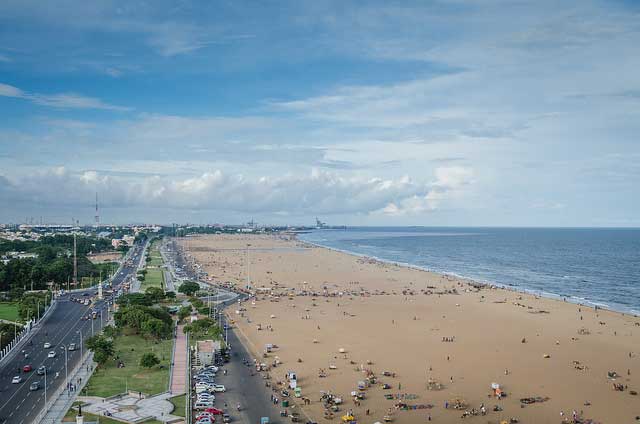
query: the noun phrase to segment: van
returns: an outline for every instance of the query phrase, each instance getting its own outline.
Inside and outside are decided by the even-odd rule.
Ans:
[[[213,402],[212,401],[208,402],[199,401],[194,404],[194,409],[199,410],[204,410],[213,406]]]

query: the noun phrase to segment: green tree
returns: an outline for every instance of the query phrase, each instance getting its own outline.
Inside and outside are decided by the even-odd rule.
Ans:
[[[153,303],[157,303],[164,299],[165,298],[165,294],[163,290],[163,289],[156,287],[148,287],[145,291],[145,295],[149,297],[152,301]]]
[[[168,338],[171,328],[166,323],[159,319],[155,318],[149,318],[143,322],[141,330],[145,335],[149,335],[157,339]]]
[[[182,306],[178,311],[178,317],[180,320],[184,320],[186,318],[191,315],[192,309],[192,307],[190,306]]]
[[[145,368],[151,368],[160,363],[160,361],[156,355],[150,352],[143,354],[140,360],[140,366],[144,367]]]
[[[178,290],[179,292],[184,294],[188,296],[192,295],[197,292],[200,288],[199,284],[195,282],[191,281],[184,281],[180,286]]]
[[[94,360],[100,364],[104,364],[113,356],[115,352],[112,340],[107,338],[103,335],[96,335],[86,340],[86,346],[94,352]]]
[[[165,297],[168,299],[175,299],[176,297],[176,293],[173,291],[168,291],[165,293]]]

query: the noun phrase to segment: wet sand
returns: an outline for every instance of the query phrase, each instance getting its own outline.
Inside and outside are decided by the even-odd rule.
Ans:
[[[267,343],[279,346],[262,361],[272,363],[277,355],[282,364],[269,371],[273,381],[284,380],[285,371],[296,370],[303,395],[312,401],[302,408],[315,420],[324,422],[321,392],[331,391],[345,400],[334,421],[351,408],[359,423],[375,423],[391,411],[395,423],[425,423],[430,414],[434,422],[459,422],[464,410],[444,407],[458,399],[478,410],[483,403],[487,410],[486,416],[471,416],[465,419],[480,423],[497,423],[515,416],[523,423],[558,423],[576,413],[602,423],[632,423],[640,413],[640,395],[632,396],[631,391],[640,391],[640,318],[497,288],[479,287],[460,279],[350,255],[305,244],[285,236],[219,235],[183,238],[179,241],[214,281],[230,282],[242,288],[246,283],[246,246],[250,243],[249,266],[252,286],[259,289],[256,300],[242,305],[246,310],[234,315],[237,326],[258,359]],[[365,399],[356,406],[349,395],[365,377],[363,370],[372,370],[379,380],[365,391]],[[389,394],[422,409],[395,410],[398,400],[384,398]],[[491,383],[498,383],[507,396],[499,400],[492,394]],[[545,401],[524,405],[519,399],[533,397]],[[443,385],[440,390],[429,390],[429,380]],[[614,391],[613,383],[622,385],[625,391]],[[616,371],[617,379],[608,378],[607,372]],[[382,389],[382,383],[390,384],[391,389]],[[384,370],[396,375],[384,377]],[[496,404],[502,411],[492,411]],[[319,377],[321,368],[326,376]]]

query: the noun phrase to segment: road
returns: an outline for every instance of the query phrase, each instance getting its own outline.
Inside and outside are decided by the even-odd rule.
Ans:
[[[232,348],[231,361],[223,366],[227,371],[227,376],[220,372],[216,378],[216,383],[225,385],[227,391],[223,393],[216,393],[216,407],[226,410],[231,416],[234,423],[260,424],[260,417],[269,417],[272,424],[282,424],[291,420],[282,418],[279,414],[280,408],[270,401],[271,389],[266,387],[261,373],[252,372],[252,368],[243,364],[242,359],[246,358],[252,361],[252,356],[238,338],[232,326],[227,334],[229,344]],[[190,262],[184,258],[185,252],[173,240],[164,247],[166,262],[170,269],[175,270],[184,278],[188,278],[200,282],[199,275]],[[234,293],[221,289],[220,296],[214,295],[200,298],[204,301],[220,302],[222,308],[229,307],[233,308],[238,299],[246,299],[246,294]],[[241,404],[241,412],[236,411],[236,404]],[[222,323],[226,323],[224,315],[221,315]],[[210,285],[205,282],[200,285]],[[228,408],[223,408],[226,402]]]
[[[271,390],[266,387],[261,373],[252,372],[253,368],[242,364],[242,358],[252,361],[252,356],[238,338],[233,329],[227,333],[228,342],[232,347],[231,361],[225,367],[229,373],[225,376],[219,376],[217,383],[225,385],[228,391],[220,397],[223,402],[227,402],[229,406],[229,412],[235,422],[239,422],[251,424],[260,424],[260,417],[269,417],[272,424],[290,422],[290,419],[284,419],[279,416],[280,409],[270,401]],[[236,412],[235,407],[238,402],[241,406],[240,413]],[[220,402],[216,402],[218,407],[222,406]],[[282,374],[287,370],[282,369]]]
[[[48,368],[46,379],[47,401],[51,401],[51,395],[59,388],[65,386],[65,346],[75,342],[79,349],[67,352],[67,368],[70,372],[81,358],[80,343],[80,333],[84,340],[100,330],[107,323],[109,315],[107,300],[97,301],[87,306],[70,300],[71,296],[85,299],[84,293],[91,295],[98,294],[95,288],[59,296],[57,306],[46,320],[33,332],[22,349],[29,355],[27,360],[21,352],[4,361],[0,370],[0,423],[11,423],[24,424],[33,422],[45,405],[44,393],[45,376],[37,375],[36,369],[43,364]],[[142,252],[142,245],[135,245],[130,256],[131,260],[113,277],[112,287],[117,290],[130,275],[135,275],[138,261]],[[98,319],[81,320],[81,318],[90,314],[91,308],[98,313]],[[34,382],[40,382],[40,390],[30,391],[30,385]],[[12,384],[12,378],[17,375],[22,376],[22,383]],[[33,371],[24,373],[21,368],[27,364],[33,366]],[[50,351],[56,352],[55,358],[47,358]],[[51,348],[44,349],[44,342],[51,342]]]

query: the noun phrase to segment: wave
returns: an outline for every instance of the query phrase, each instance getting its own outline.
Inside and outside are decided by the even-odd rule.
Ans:
[[[613,302],[607,302],[574,295],[546,289],[528,287],[522,284],[498,282],[489,278],[479,278],[476,274],[475,276],[448,270],[380,256],[369,253],[364,253],[329,245],[330,240],[323,238],[312,241],[304,237],[299,237],[300,240],[311,245],[358,257],[375,260],[380,262],[443,275],[484,285],[498,287],[509,290],[567,302],[588,307],[604,309],[631,314],[635,316],[640,315],[639,311],[635,308]],[[540,273],[529,270],[512,270],[522,279],[536,275],[541,277]],[[563,275],[562,279],[570,280],[587,281],[585,276],[579,275]],[[377,248],[377,246],[355,244],[355,247]],[[403,253],[398,251],[393,251],[395,253]],[[386,249],[387,253],[391,251]]]

